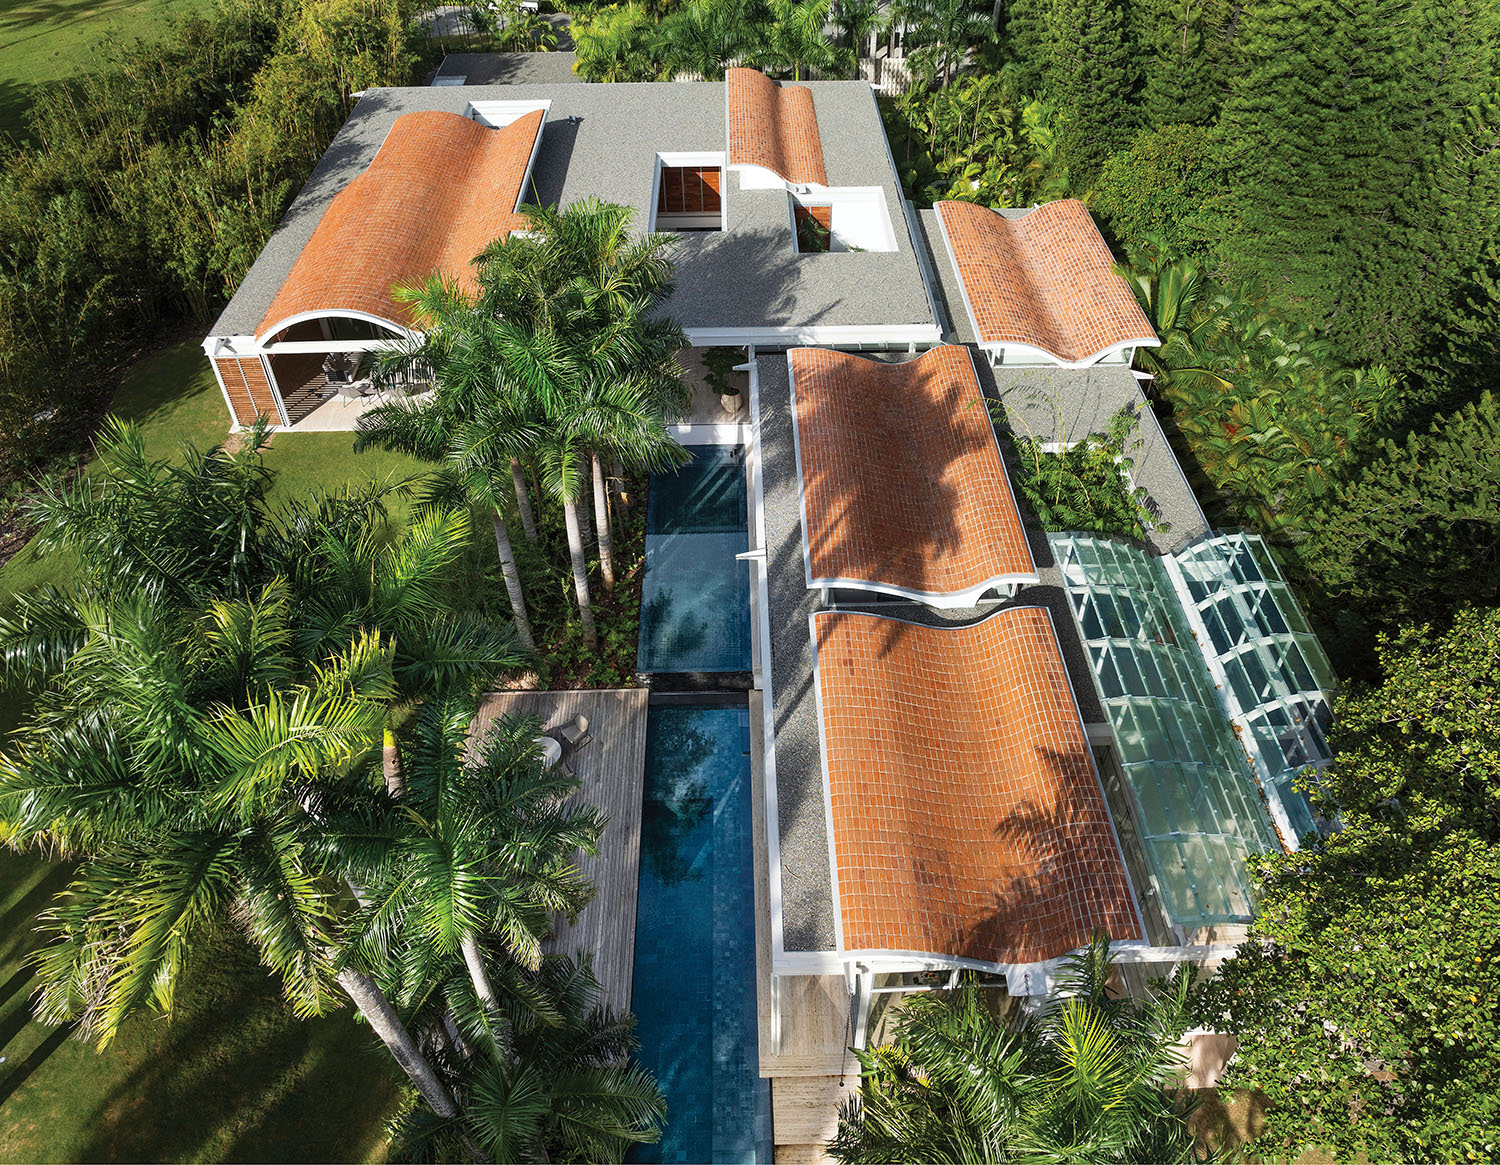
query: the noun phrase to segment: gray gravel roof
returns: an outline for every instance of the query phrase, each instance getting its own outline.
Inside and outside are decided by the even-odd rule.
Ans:
[[[820,607],[821,592],[807,588],[803,564],[803,532],[786,360],[782,355],[759,358],[760,453],[763,478],[771,637],[775,754],[784,946],[787,951],[823,951],[835,948],[828,837],[808,616]],[[1041,584],[1021,589],[1009,603],[941,612],[918,604],[880,603],[879,613],[929,625],[964,625],[993,613],[1000,606],[1042,605],[1049,608],[1083,721],[1102,724],[1105,718],[1071,607],[1044,533],[1019,501]],[[976,353],[982,384],[994,390]]]
[[[471,100],[552,100],[527,198],[564,205],[592,195],[636,208],[639,230],[649,221],[655,153],[724,151],[726,130],[724,83],[585,84],[557,82],[375,89],[361,98],[210,333],[219,336],[252,334],[333,196],[368,165],[398,115],[422,109],[463,113]],[[786,194],[780,191],[740,191],[730,179],[725,231],[684,234],[676,254],[678,285],[667,309],[687,328],[935,324],[906,219],[872,91],[864,82],[811,82],[827,168],[832,186],[880,186],[884,191],[898,249],[893,252],[797,254]],[[527,68],[555,68],[552,60]],[[564,54],[525,54],[556,59]]]
[[[436,77],[464,76],[467,85],[530,84],[553,84],[584,83],[573,71],[576,53],[569,51],[553,52],[451,53],[446,56],[436,72]]]
[[[1136,485],[1147,490],[1149,504],[1170,528],[1152,534],[1151,543],[1158,552],[1165,553],[1209,532],[1209,524],[1151,408],[1129,370],[1122,365],[1099,365],[1084,369],[1062,369],[1039,367],[989,367],[982,357],[976,356],[982,383],[1002,402],[1006,425],[1020,435],[1058,443],[1075,442],[1090,434],[1107,433],[1110,419],[1126,405],[1134,406],[1138,420],[1137,434],[1126,450],[1133,463],[1130,473]]]

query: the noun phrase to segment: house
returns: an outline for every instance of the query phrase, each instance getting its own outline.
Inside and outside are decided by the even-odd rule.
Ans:
[[[844,1008],[833,1033],[863,1042],[876,996],[946,984],[965,969],[1017,996],[1045,994],[1062,960],[1104,929],[1122,962],[1143,966],[1227,956],[1255,909],[1243,857],[1297,842],[1318,826],[1297,781],[1325,761],[1331,670],[1262,540],[1211,529],[1130,368],[1136,349],[1160,343],[1081,202],[1001,210],[950,201],[918,212],[904,199],[871,89],[862,82],[775,83],[751,69],[732,69],[723,83],[585,85],[548,73],[545,61],[450,57],[431,86],[366,92],[204,344],[238,424],[262,414],[283,428],[351,428],[368,403],[358,371],[371,352],[410,340],[419,325],[394,289],[436,272],[472,285],[472,256],[519,225],[518,207],[600,198],[634,207],[640,227],[680,233],[672,311],[694,346],[744,348],[749,423],[681,427],[684,440],[741,444],[749,500],[743,551],[728,553],[725,570],[748,570],[751,708],[760,708],[753,785],[764,813],[762,933],[766,977],[761,1072],[787,1062],[815,983]],[[1140,419],[1131,472],[1160,518],[1146,545],[1037,529],[1019,507],[999,435],[1007,430],[1060,447],[1104,428],[1124,408]],[[837,1076],[837,1062],[816,1061],[812,1075]]]

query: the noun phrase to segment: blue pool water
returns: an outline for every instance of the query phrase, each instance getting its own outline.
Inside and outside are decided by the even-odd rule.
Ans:
[[[692,460],[674,472],[653,474],[649,489],[641,622],[637,670],[644,673],[679,672],[743,672],[751,669],[749,610],[749,567],[734,557],[748,549],[746,491],[742,449],[737,446],[691,446]]]
[[[770,1159],[769,1084],[758,1076],[748,709],[745,705],[652,705],[648,723],[632,1009],[637,1017],[641,1062],[656,1076],[668,1100],[667,1126],[661,1143],[634,1151],[631,1161],[738,1163]]]

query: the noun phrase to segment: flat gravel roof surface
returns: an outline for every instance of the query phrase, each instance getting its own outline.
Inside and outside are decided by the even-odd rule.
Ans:
[[[252,334],[328,205],[337,193],[369,164],[396,118],[414,110],[439,110],[463,114],[472,100],[551,100],[527,200],[564,206],[590,196],[632,206],[641,232],[650,221],[656,152],[722,152],[726,149],[725,88],[722,82],[591,84],[563,81],[545,83],[371,89],[361,98],[209,334],[223,336]],[[678,283],[667,310],[686,328],[935,325],[934,316],[907,223],[873,93],[864,82],[811,82],[830,185],[881,187],[897,244],[897,251],[797,254],[788,198],[781,190],[740,190],[734,177],[727,178],[725,231],[683,234],[675,255]]]

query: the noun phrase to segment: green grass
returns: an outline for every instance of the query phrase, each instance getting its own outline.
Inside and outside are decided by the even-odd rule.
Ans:
[[[384,1124],[398,1097],[397,1071],[369,1031],[345,1012],[300,1022],[282,1002],[277,987],[238,936],[225,930],[201,947],[180,991],[172,1022],[142,1018],[128,1023],[118,1040],[102,1054],[63,1030],[30,1020],[29,995],[36,982],[23,958],[35,944],[30,918],[67,881],[67,869],[0,850],[0,1050],[0,1161],[120,1160],[209,1161],[379,1160],[385,1156]]]
[[[171,459],[185,443],[207,448],[229,437],[229,418],[222,394],[196,339],[181,341],[141,359],[123,380],[111,412],[140,426],[150,456]],[[308,495],[317,488],[399,479],[424,472],[424,464],[406,455],[371,449],[355,454],[351,433],[278,433],[263,454],[265,465],[276,473],[267,500],[273,505]],[[48,583],[65,585],[72,571],[67,556],[41,556],[30,543],[0,569],[0,602],[10,595]]]
[[[0,133],[21,134],[24,115],[38,87],[67,78],[102,63],[101,53],[108,47],[161,35],[173,14],[208,8],[208,0],[0,0]]]
[[[201,951],[180,992],[173,1021],[142,1020],[131,1023],[116,1044],[102,1053],[30,1019],[29,998],[35,983],[23,960],[34,944],[34,915],[66,881],[66,871],[0,849],[0,1056],[0,1161],[123,1160],[365,1160],[384,1156],[384,1124],[398,1096],[396,1069],[371,1035],[345,1012],[310,1022],[297,1021],[281,1000],[279,990],[242,941],[226,932]],[[141,426],[150,455],[170,458],[184,442],[207,447],[228,437],[229,422],[221,394],[196,340],[183,340],[141,360],[123,381],[112,411]],[[413,459],[380,451],[353,453],[351,434],[277,434],[263,456],[276,475],[269,497],[275,504],[326,486],[408,475],[423,468]],[[0,598],[48,582],[66,585],[72,565],[64,556],[40,557],[30,544],[0,569]],[[24,712],[24,699],[0,695],[0,734],[10,731]]]

